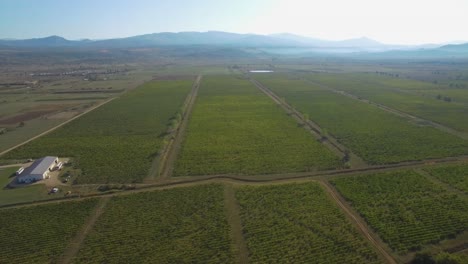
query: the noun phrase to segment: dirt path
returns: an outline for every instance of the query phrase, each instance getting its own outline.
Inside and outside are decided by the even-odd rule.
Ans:
[[[234,190],[231,184],[225,184],[224,193],[224,198],[227,215],[227,219],[229,224],[231,228],[231,237],[234,244],[235,255],[237,263],[245,264],[249,263],[249,254],[248,249],[243,235],[243,231],[240,215],[240,208],[238,203],[236,199]]]
[[[462,191],[446,183],[441,181],[429,173],[425,171],[421,168],[418,168],[414,170],[419,174],[423,176],[430,181],[435,184],[442,187],[448,191],[451,192],[455,193],[463,197],[467,197],[468,195]]]
[[[345,152],[349,152],[349,162],[353,168],[359,168],[366,167],[367,163],[342,145],[334,138],[327,134],[327,140],[322,140],[322,130],[319,125],[310,120],[306,118],[298,111],[280,98],[266,86],[254,79],[250,78],[250,80],[255,86],[272,99],[275,103],[279,105],[290,115],[298,122],[305,125],[304,128],[314,135],[313,136],[319,140],[327,147],[333,152],[342,158],[345,156]]]
[[[376,235],[372,235],[369,229],[361,218],[357,214],[352,212],[352,209],[348,208],[348,206],[342,201],[334,188],[330,186],[328,182],[322,181],[318,181],[325,189],[330,195],[333,199],[345,213],[355,224],[359,229],[359,230],[378,251],[381,255],[386,261],[388,263],[395,264],[397,263],[393,257],[384,249],[382,242],[378,242],[374,237],[378,237]]]
[[[59,263],[64,264],[70,263],[77,254],[84,241],[86,237],[93,227],[100,216],[103,212],[105,207],[110,199],[110,197],[103,197],[98,203],[95,208],[91,215],[81,229],[77,234],[69,243],[69,244],[65,250],[63,255]]]
[[[199,75],[193,84],[191,93],[183,115],[181,123],[177,130],[174,138],[168,145],[167,152],[165,156],[161,161],[161,172],[160,177],[163,181],[172,175],[174,164],[182,142],[184,138],[185,133],[193,108],[197,96],[201,80],[203,75]]]
[[[458,131],[454,129],[435,122],[430,120],[415,116],[399,110],[389,107],[385,105],[368,100],[344,91],[335,89],[323,84],[315,82],[308,80],[304,81],[314,84],[338,94],[345,96],[364,103],[378,107],[378,108],[394,115],[408,119],[414,122],[414,123],[418,123],[430,126],[444,132],[454,135],[463,139],[468,140],[468,134]]]
[[[31,138],[4,151],[0,152],[0,156],[1,156],[8,152],[12,150],[28,143],[36,139],[53,131],[76,119],[106,104],[118,97],[113,97],[94,106],[90,108],[78,115],[54,127]]]

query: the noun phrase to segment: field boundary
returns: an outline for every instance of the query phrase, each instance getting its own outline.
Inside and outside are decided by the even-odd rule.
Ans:
[[[82,116],[106,104],[119,97],[114,97],[99,103],[96,105],[90,108],[68,120],[67,120],[60,124],[41,133],[27,140],[8,149],[4,151],[0,152],[0,156],[4,155],[4,154],[30,142],[51,132],[65,125]]]
[[[363,219],[349,207],[339,193],[331,186],[329,182],[325,181],[317,181],[325,190],[334,201],[340,208],[348,217],[354,224],[358,229],[358,230],[372,245],[387,262],[388,263],[395,264],[397,263],[390,253],[387,250],[384,243],[375,238],[380,237],[372,231],[370,229],[365,223]]]
[[[258,175],[215,175],[189,176],[185,177],[181,176],[171,178],[166,181],[161,181],[149,184],[140,184],[136,189],[123,191],[114,191],[103,193],[97,193],[86,195],[81,195],[78,197],[65,197],[29,202],[11,204],[0,206],[0,210],[5,209],[18,207],[33,206],[42,204],[63,202],[68,201],[73,201],[92,198],[131,194],[141,192],[151,191],[168,188],[173,188],[220,181],[228,181],[248,184],[259,183],[278,183],[292,181],[302,180],[325,179],[335,177],[343,177],[364,174],[390,171],[406,169],[413,169],[436,164],[459,164],[468,162],[468,156],[461,156],[461,157],[419,161],[377,166],[355,169],[348,169],[311,172],[280,174]],[[97,188],[102,184],[90,184],[82,186],[94,186]]]
[[[240,216],[240,207],[237,200],[235,196],[235,191],[231,184],[224,184],[224,197],[226,212],[226,216],[229,224],[231,228],[231,237],[234,245],[236,261],[239,263],[245,264],[249,263],[249,253],[243,233],[243,227]]]
[[[306,118],[296,109],[291,106],[286,102],[280,98],[272,91],[265,85],[249,76],[249,80],[260,90],[270,98],[278,105],[282,107],[285,111],[299,123],[304,124],[304,128],[308,131],[318,140],[341,158],[345,157],[347,152],[349,156],[349,160],[351,167],[358,168],[369,166],[363,159],[358,156],[341,144],[339,143],[337,139],[327,134],[327,140],[322,140],[322,130],[320,126],[314,122]]]
[[[177,136],[180,132],[181,127],[187,115],[191,114],[187,112],[191,110],[190,105],[194,99],[192,98],[197,95],[197,90],[194,94],[194,89],[198,86],[201,79],[201,75],[199,75],[194,82],[191,89],[186,98],[181,108],[182,110],[181,114],[182,118],[180,122],[177,126],[175,130],[170,133],[166,137],[168,141],[164,146],[161,154],[157,156],[153,162],[149,175],[145,178],[143,182],[147,182],[150,183],[155,181],[158,176],[160,180],[165,177],[160,177],[164,171],[167,162]]]
[[[424,123],[424,124],[439,130],[446,133],[453,135],[465,140],[468,140],[468,134],[454,129],[431,120],[422,118],[399,110],[385,105],[383,104],[377,103],[368,99],[362,98],[351,93],[340,90],[338,90],[318,82],[316,82],[306,79],[302,79],[309,83],[317,85],[323,88],[335,93],[355,100],[366,104],[374,106],[388,113],[407,119],[416,123]]]
[[[100,199],[100,200],[93,211],[91,215],[81,229],[77,234],[69,243],[63,254],[63,255],[59,262],[61,264],[66,264],[70,263],[77,254],[83,243],[85,239],[94,226],[98,219],[101,215],[110,199],[110,197],[104,197]]]
[[[174,164],[180,149],[180,147],[184,138],[186,129],[194,106],[200,85],[201,80],[203,76],[202,75],[198,75],[192,86],[192,89],[187,102],[180,125],[178,127],[175,136],[171,140],[167,146],[167,150],[161,160],[161,167],[159,171],[160,180],[164,180],[163,181],[172,175]]]

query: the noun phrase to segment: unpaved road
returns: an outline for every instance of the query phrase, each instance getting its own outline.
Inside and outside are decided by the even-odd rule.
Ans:
[[[395,264],[397,263],[393,257],[386,251],[378,241],[376,241],[369,231],[365,224],[363,224],[363,220],[358,216],[353,213],[341,200],[335,190],[330,186],[328,182],[320,181],[319,182],[330,195],[336,203],[342,210],[355,224],[359,229],[362,234],[364,234],[365,238],[372,244],[385,259],[388,263]]]
[[[275,103],[279,105],[289,114],[297,121],[305,125],[307,130],[310,132],[319,140],[322,136],[322,130],[319,125],[310,120],[306,119],[301,113],[287,103],[282,100],[272,91],[267,87],[261,83],[254,79],[249,78],[252,83],[259,89],[274,101]],[[359,168],[366,167],[367,163],[358,156],[348,150],[342,145],[338,142],[339,141],[328,134],[327,140],[322,142],[328,148],[339,156],[344,157],[347,150],[349,153],[350,159],[350,163],[353,168]]]
[[[350,98],[379,108],[380,109],[397,116],[405,118],[417,123],[423,124],[427,126],[430,126],[444,132],[454,135],[463,139],[468,140],[468,134],[458,131],[454,129],[430,120],[415,116],[405,112],[390,107],[382,104],[371,101],[368,99],[363,98],[341,90],[335,89],[326,85],[308,80],[304,80],[307,82],[316,85],[333,92]]]
[[[118,97],[113,97],[94,106],[90,108],[78,115],[54,127],[31,138],[4,151],[0,152],[0,156],[1,156],[10,151],[34,140],[57,129],[70,122],[100,107],[108,103]]]
[[[70,263],[77,254],[83,243],[86,237],[92,229],[100,216],[103,212],[105,207],[110,199],[110,197],[103,197],[98,203],[96,207],[81,229],[77,234],[69,243],[69,244],[65,250],[63,255],[59,263],[64,264]]]
[[[162,172],[160,178],[163,180],[171,176],[173,171],[174,164],[178,154],[182,142],[184,138],[185,133],[196,99],[200,85],[201,80],[203,75],[199,75],[193,84],[192,89],[188,103],[187,103],[181,123],[176,132],[175,138],[168,147],[166,157],[165,159],[161,161],[162,165]]]

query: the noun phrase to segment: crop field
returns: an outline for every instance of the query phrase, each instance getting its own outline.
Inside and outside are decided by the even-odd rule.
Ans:
[[[460,131],[468,132],[468,105],[465,101],[459,102],[460,95],[468,96],[468,91],[464,90],[459,90],[455,97],[449,97],[454,92],[448,92],[444,89],[433,90],[439,87],[434,84],[405,79],[382,77],[377,76],[373,74],[314,74],[306,76],[311,80],[321,83],[335,89],[346,91],[352,94],[399,110],[410,114],[446,125]],[[421,89],[433,89],[431,97],[427,96],[427,92],[422,91]],[[438,90],[437,94],[433,93]]]
[[[211,184],[199,186],[141,193],[132,195],[115,197],[110,200],[104,212],[87,238],[74,263],[151,263],[157,260],[158,263],[230,263],[234,261],[231,249],[231,242],[229,236],[230,229],[225,216],[222,185]]]
[[[307,183],[303,184],[287,184],[250,187],[241,187],[236,190],[236,196],[239,202],[241,210],[241,219],[244,226],[244,234],[252,263],[268,263],[274,260],[278,263],[381,263],[377,255],[367,241],[360,235],[338,207],[332,201],[318,183]]]
[[[234,76],[205,77],[202,82],[197,100],[189,124],[186,137],[175,165],[174,175],[198,175],[235,173],[242,174],[260,174],[307,171],[336,168],[341,166],[341,160],[324,146],[317,142],[313,136],[300,126],[269,98],[262,93],[248,81]]]
[[[48,155],[53,155],[63,157],[73,157],[74,166],[82,170],[82,174],[77,178],[77,183],[117,183],[140,182],[148,175],[151,163],[163,144],[164,136],[169,127],[177,120],[180,109],[191,87],[191,81],[157,81],[148,83],[81,117],[47,135],[18,148],[4,155],[1,159],[11,159],[36,158]]]
[[[45,205],[11,209],[4,209],[0,210],[0,246],[1,250],[0,259],[0,263],[55,263],[62,254],[69,241],[80,229],[96,204],[96,199],[90,199],[78,202],[67,202]]]
[[[468,164],[464,164],[462,165],[454,165],[444,166],[433,168],[425,168],[425,171],[429,173],[441,181],[450,185],[468,194]]]
[[[389,246],[399,253],[403,253],[413,250],[418,250],[429,244],[435,244],[442,240],[454,238],[459,234],[467,230],[468,224],[468,198],[451,192],[433,183],[423,176],[413,171],[398,171],[385,173],[339,178],[330,181],[337,189],[365,219],[369,224]]]
[[[298,79],[293,79],[285,75],[257,75],[253,76],[298,110],[306,115],[328,133],[332,135],[340,142],[366,161],[371,164],[383,164],[442,157],[463,155],[468,153],[468,141],[440,131],[432,127],[416,125],[403,118],[384,111],[374,106],[337,94],[313,84],[306,83]]]

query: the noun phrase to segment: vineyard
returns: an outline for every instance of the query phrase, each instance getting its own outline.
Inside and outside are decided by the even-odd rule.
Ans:
[[[68,242],[80,229],[96,204],[96,199],[89,199],[79,202],[66,202],[54,204],[13,209],[4,209],[0,210],[0,246],[1,250],[0,259],[0,263],[55,263],[59,259],[68,243]]]
[[[241,208],[241,217],[244,227],[244,234],[252,263],[271,263],[272,259],[276,263],[382,263],[367,241],[358,233],[353,225],[348,221],[343,213],[330,199],[317,183],[307,183],[303,184],[295,184],[275,185],[256,187],[241,187],[235,192]]]
[[[198,175],[235,173],[240,174],[261,174],[306,171],[337,168],[341,166],[341,160],[325,147],[315,140],[313,136],[301,127],[278,106],[246,80],[232,76],[204,77],[187,131],[186,137],[175,165],[175,175]]]
[[[221,263],[233,263],[233,258],[229,236],[229,227],[225,215],[223,196],[223,186],[213,184],[200,186],[141,193],[127,196],[113,197],[100,219],[85,241],[83,246],[74,262],[79,263]]]
[[[74,157],[73,165],[83,171],[77,179],[77,183],[118,183],[141,182],[147,175],[152,162],[163,144],[164,136],[169,126],[173,124],[191,86],[191,81],[155,81],[146,84],[135,90],[50,133],[4,155],[2,159],[12,159],[37,158],[42,156],[53,155],[61,157]]]
[[[431,182],[423,176],[413,171],[399,171],[394,172],[339,178],[331,181],[337,189],[365,219],[384,241],[399,253],[420,249],[426,244],[435,244],[444,239],[453,238],[468,228],[468,202],[466,198],[450,192]]]
[[[446,183],[468,194],[468,164],[464,164],[462,165],[455,165],[445,166],[433,168],[427,168],[424,170],[434,176],[441,181]]]
[[[408,113],[440,123],[461,131],[468,132],[468,122],[465,121],[468,114],[468,106],[463,101],[459,102],[457,97],[452,98],[446,89],[442,89],[434,84],[402,79],[375,76],[375,74],[316,74],[306,76],[310,80],[324,84],[332,88],[349,92],[355,95],[399,110]],[[430,93],[425,92],[425,89],[431,89]]]
[[[331,134],[340,142],[366,161],[371,164],[383,164],[442,157],[463,155],[468,153],[468,142],[455,136],[448,134],[427,126],[420,126],[412,123],[405,119],[386,112],[378,108],[332,92],[312,84],[307,84],[302,80],[280,75],[255,75],[254,77],[259,80],[298,110],[302,112],[324,129],[326,134]]]

